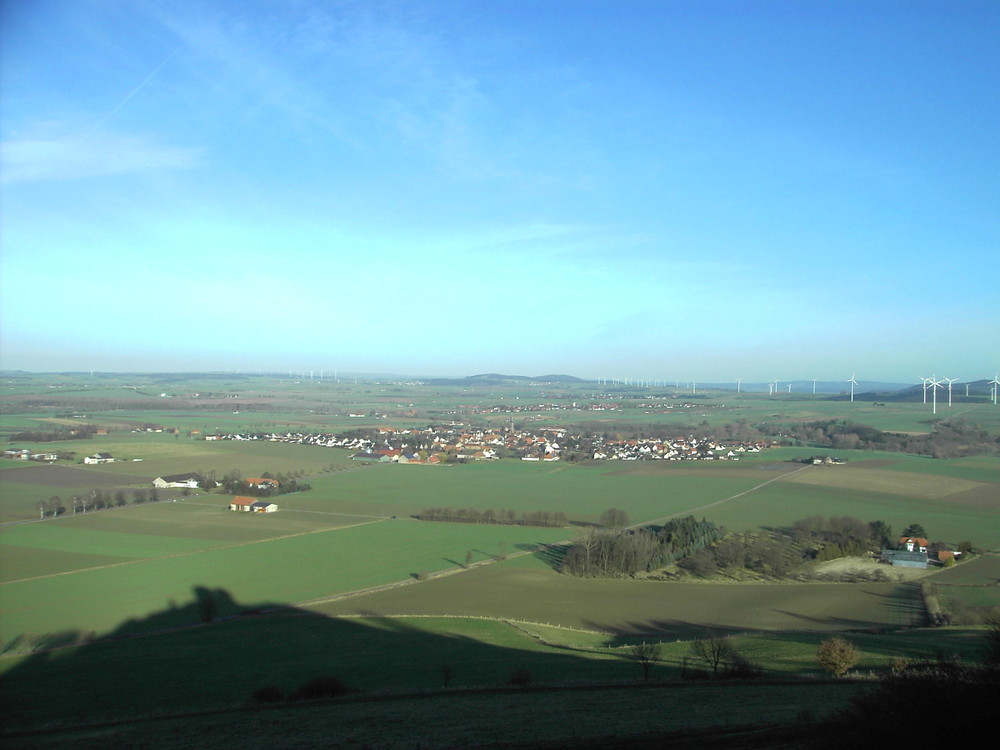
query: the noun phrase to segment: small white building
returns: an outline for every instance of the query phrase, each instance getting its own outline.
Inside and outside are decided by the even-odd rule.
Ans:
[[[166,488],[188,488],[195,489],[199,487],[198,475],[193,473],[170,475],[157,478],[153,480],[154,487],[163,489]]]

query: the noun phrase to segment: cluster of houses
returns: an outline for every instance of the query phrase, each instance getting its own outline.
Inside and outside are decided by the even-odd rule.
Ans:
[[[306,433],[233,433],[206,436],[206,440],[260,440],[334,447],[353,451],[355,460],[404,463],[438,463],[446,461],[491,460],[514,458],[526,461],[557,461],[569,455],[582,460],[738,460],[742,454],[759,452],[770,445],[760,441],[727,441],[689,436],[671,438],[653,437],[623,438],[602,434],[572,434],[566,428],[551,427],[534,430],[514,427],[472,428],[462,425],[439,425],[421,429],[384,427],[355,431],[346,435]]]
[[[54,462],[58,460],[60,455],[55,452],[35,452],[28,449],[6,449],[3,454],[4,458],[19,460],[28,460],[42,462]],[[112,463],[117,460],[112,454],[105,452],[100,452],[83,458],[82,463],[90,465],[95,464]],[[131,459],[134,461],[140,461],[143,459]]]
[[[47,452],[34,452],[28,449],[6,449],[3,454],[4,458],[16,460],[27,460],[43,462],[49,462],[56,461],[58,457],[57,453]]]
[[[153,480],[153,487],[159,489],[198,489],[205,480],[202,475],[192,472],[158,477]],[[275,512],[278,508],[277,504],[266,498],[235,496],[228,507],[230,511],[268,513]],[[250,488],[276,490],[279,486],[279,481],[272,478],[246,478],[245,482]],[[221,483],[212,481],[213,486],[218,487]]]

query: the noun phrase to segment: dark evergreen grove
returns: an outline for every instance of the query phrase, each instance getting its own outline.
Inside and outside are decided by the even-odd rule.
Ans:
[[[623,577],[654,570],[690,556],[721,539],[725,534],[725,529],[705,520],[698,521],[692,516],[670,521],[658,531],[646,528],[634,529],[589,529],[569,548],[562,562],[561,571],[568,574],[587,577]]]

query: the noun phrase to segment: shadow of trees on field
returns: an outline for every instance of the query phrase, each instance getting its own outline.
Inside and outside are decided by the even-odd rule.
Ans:
[[[508,686],[517,675],[523,684],[636,680],[641,674],[628,659],[596,660],[564,650],[542,650],[487,643],[466,633],[481,632],[481,621],[456,620],[447,632],[428,620],[395,618],[360,609],[357,616],[337,618],[275,602],[241,603],[224,589],[195,586],[190,599],[140,619],[130,619],[101,637],[70,630],[12,645],[33,650],[0,676],[0,694],[7,732],[55,723],[78,724],[170,713],[245,705],[254,693],[290,697],[307,683],[335,679],[351,690],[369,693],[451,689],[464,686]],[[511,643],[530,637],[511,630]]]
[[[554,570],[558,571],[561,567],[564,557],[572,544],[548,544],[537,546],[532,550],[535,557],[543,562]]]

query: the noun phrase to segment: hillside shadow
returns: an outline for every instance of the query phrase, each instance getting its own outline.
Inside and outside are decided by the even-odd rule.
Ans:
[[[444,631],[440,623],[414,618],[395,618],[363,611],[356,617],[338,618],[276,602],[240,602],[224,589],[195,586],[190,599],[145,617],[129,619],[99,639],[73,629],[30,640],[33,652],[21,657],[0,676],[0,693],[7,732],[55,724],[75,725],[176,712],[200,711],[244,705],[262,688],[286,698],[311,679],[337,678],[354,691],[369,695],[473,686],[507,686],[518,671],[533,683],[631,681],[642,676],[629,660],[596,660],[564,650],[539,651],[529,635],[498,623],[505,645],[474,638],[483,628],[481,621],[454,620]]]

